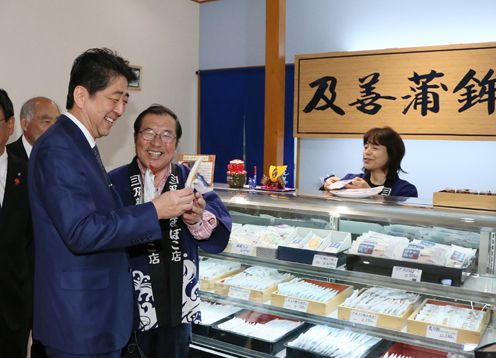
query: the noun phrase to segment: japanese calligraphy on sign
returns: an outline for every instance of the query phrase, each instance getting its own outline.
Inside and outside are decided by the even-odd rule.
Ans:
[[[360,137],[372,127],[391,126],[404,137],[424,139],[469,139],[496,140],[496,43],[351,52],[299,55],[295,57],[295,112],[294,129],[296,137]]]

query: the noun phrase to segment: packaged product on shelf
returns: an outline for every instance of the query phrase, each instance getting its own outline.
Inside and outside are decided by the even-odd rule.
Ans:
[[[268,353],[275,353],[281,351],[284,347],[285,342],[301,332],[306,326],[304,322],[284,318],[276,316],[252,311],[248,311],[239,314],[232,318],[212,327],[213,337],[220,340],[233,344]]]
[[[287,357],[292,358],[313,357],[317,356],[326,357],[335,357],[358,358],[367,357],[381,341],[381,339],[361,333],[320,325],[316,325],[301,334],[294,340],[287,343]]]
[[[343,251],[349,248],[351,244],[351,233],[320,229],[313,229],[298,227],[288,237],[285,241],[280,244],[277,250],[277,258],[281,260],[297,262],[328,268],[336,268],[344,265],[346,257]]]
[[[271,304],[273,305],[295,310],[314,314],[325,315],[329,314],[351,294],[353,290],[353,286],[299,278],[295,278],[292,280],[278,284],[278,290],[272,293]]]
[[[239,262],[230,261],[211,258],[201,258],[199,265],[200,287],[201,290],[210,291],[214,289],[215,282],[230,275],[232,275],[242,270],[241,265]]]
[[[407,324],[407,331],[410,333],[460,344],[479,344],[481,337],[485,330],[490,320],[490,311],[485,307],[479,307],[431,299],[426,299],[411,315],[408,319]]]
[[[408,245],[410,241],[405,237],[399,237],[370,231],[360,236],[353,242],[349,251],[350,253],[360,255],[366,255],[393,259],[401,256],[401,254]]]
[[[342,304],[338,306],[338,318],[351,321],[357,323],[373,326],[398,330],[402,328],[406,323],[408,317],[414,309],[415,304],[420,300],[419,295],[396,289],[380,287],[373,287],[360,290],[355,290]]]
[[[193,333],[201,334],[203,335],[210,336],[210,326],[216,323],[219,323],[224,320],[232,317],[232,315],[242,310],[242,308],[230,305],[210,302],[204,301],[200,302],[201,319],[201,323],[192,325]]]
[[[210,325],[223,319],[229,316],[242,310],[242,308],[236,306],[225,304],[216,303],[204,301],[201,301],[200,306],[202,317],[202,325]]]
[[[476,254],[477,250],[470,248],[463,247],[451,244],[451,250],[448,257],[446,266],[449,267],[462,268],[466,268],[471,263],[474,258]]]
[[[277,246],[284,241],[291,232],[294,231],[294,227],[287,225],[267,226],[246,224],[236,228],[231,234],[230,242],[228,244],[225,250],[227,252],[246,255],[270,258],[275,258]]]
[[[304,239],[305,243],[302,248],[304,249],[313,250],[318,250],[321,246],[323,243],[325,239],[325,237],[320,236],[313,232],[314,231],[309,231]]]
[[[261,232],[259,235],[259,239],[256,245],[256,256],[268,258],[275,259],[277,255],[277,248],[280,244],[286,240],[289,235],[295,230],[295,227],[290,225],[280,224],[282,225],[267,226],[265,231]]]
[[[456,286],[460,286],[466,277],[463,273],[467,271],[476,254],[476,250],[455,245],[447,245],[424,240],[415,239],[411,241],[404,237],[398,237],[377,233],[369,232],[357,238],[348,251],[346,263],[348,269],[354,271],[361,271],[390,276],[394,278],[406,279],[414,281],[424,281]],[[403,276],[404,271],[410,273]]]
[[[408,245],[403,251],[399,259],[413,261],[421,263],[432,264],[443,266],[446,266],[448,256],[451,249],[449,246],[435,243],[423,240],[414,240],[408,244]]]
[[[228,244],[224,251],[244,255],[255,256],[256,245],[258,241],[258,235],[262,232],[266,230],[266,226],[258,225],[245,224],[238,228],[231,233],[230,239]]]
[[[241,272],[215,283],[215,292],[222,295],[241,299],[252,300],[259,302],[263,302],[269,300],[272,292],[276,290],[278,283],[292,279],[294,276],[287,273],[279,273],[279,270],[257,266],[252,266]]]
[[[447,358],[448,356],[447,352],[442,352],[422,347],[416,346],[411,345],[403,343],[394,343],[387,351],[381,358],[440,358]]]
[[[436,265],[450,267],[464,268],[468,266],[476,254],[476,250],[455,245],[446,245],[423,240],[413,240],[403,252],[401,259]]]

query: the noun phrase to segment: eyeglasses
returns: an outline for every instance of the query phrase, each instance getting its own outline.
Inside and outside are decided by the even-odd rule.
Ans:
[[[170,132],[166,131],[164,131],[161,133],[156,133],[154,130],[150,129],[146,129],[139,132],[145,141],[153,141],[156,136],[160,136],[159,137],[162,142],[162,143],[169,144],[173,143],[177,136],[173,136]]]

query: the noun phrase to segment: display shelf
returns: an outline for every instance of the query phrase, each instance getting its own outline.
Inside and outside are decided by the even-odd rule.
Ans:
[[[353,238],[369,230],[385,230],[390,226],[410,226],[417,230],[423,230],[429,237],[440,232],[433,229],[458,230],[461,235],[448,239],[459,246],[458,238],[478,249],[478,256],[463,275],[464,281],[459,287],[442,285],[437,283],[407,281],[371,273],[315,266],[268,257],[247,256],[236,253],[211,254],[200,252],[202,256],[236,261],[249,266],[258,265],[290,273],[298,277],[353,285],[356,289],[373,286],[394,288],[420,294],[424,298],[431,298],[464,303],[475,303],[489,307],[493,314],[493,319],[482,338],[480,345],[496,340],[495,318],[496,300],[496,215],[480,210],[468,210],[434,207],[432,203],[414,198],[394,198],[378,196],[367,199],[346,199],[334,197],[327,193],[266,193],[250,190],[231,190],[222,186],[215,189],[232,215],[234,222],[241,224],[269,225],[286,224],[297,227],[351,232]],[[268,300],[264,302],[255,302],[216,293],[201,291],[201,298],[215,302],[232,304],[248,309],[312,323],[347,329],[376,336],[386,340],[447,352],[460,354],[465,357],[474,357],[475,344],[458,344],[408,333],[405,327],[399,331],[360,324],[338,319],[336,311],[328,315],[313,314],[271,305]],[[243,347],[233,346],[229,352],[242,357],[258,357],[263,355]],[[201,340],[204,345],[220,351],[228,344],[209,338],[197,337],[192,341]]]
[[[274,355],[257,351],[254,351],[247,348],[221,341],[211,338],[196,334],[192,334],[192,342],[190,348],[205,352],[210,354],[214,354],[218,352],[227,353],[230,358],[233,354],[236,357],[242,357],[265,358],[274,358]],[[213,352],[211,348],[215,349]]]
[[[475,274],[466,278],[463,287],[446,286],[439,284],[424,282],[414,282],[378,275],[355,271],[348,271],[340,269],[335,269],[325,268],[292,262],[228,253],[213,254],[201,252],[201,256],[228,259],[240,262],[245,265],[258,265],[273,268],[303,277],[317,279],[327,278],[348,283],[354,283],[364,285],[370,285],[395,288],[430,296],[441,298],[447,298],[465,301],[469,300],[484,304],[491,304],[495,310],[496,300],[496,278],[486,275],[481,275]]]
[[[292,310],[281,307],[273,306],[269,304],[243,300],[224,296],[208,292],[201,292],[201,299],[220,303],[236,305],[243,307],[249,306],[250,310],[255,310],[262,313],[274,314],[286,318],[301,320],[308,323],[326,325],[337,328],[343,329],[348,328],[357,332],[369,334],[386,340],[416,345],[440,351],[463,354],[470,356],[474,356],[472,351],[475,347],[472,345],[464,345],[447,342],[425,337],[419,336],[402,331],[397,331],[340,320],[333,317],[316,315]],[[485,337],[482,342],[486,342]]]

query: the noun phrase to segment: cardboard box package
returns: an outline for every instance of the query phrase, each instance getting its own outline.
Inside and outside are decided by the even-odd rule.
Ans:
[[[321,286],[333,289],[338,290],[338,294],[326,302],[321,302],[303,299],[303,298],[287,296],[281,294],[277,291],[272,293],[271,304],[277,306],[314,314],[321,315],[327,315],[335,309],[349,296],[353,293],[353,286],[341,284],[305,279],[305,281]]]

